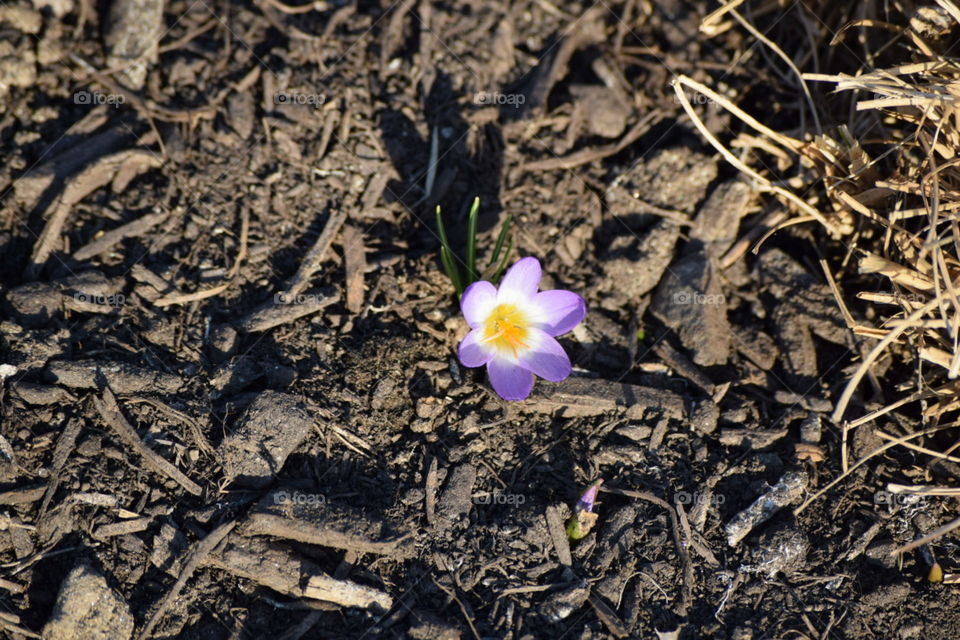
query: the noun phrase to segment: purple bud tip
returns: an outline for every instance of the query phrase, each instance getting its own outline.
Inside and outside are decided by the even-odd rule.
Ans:
[[[603,482],[603,478],[597,480],[588,487],[581,496],[576,506],[576,511],[581,511],[592,512],[598,491],[600,486]]]

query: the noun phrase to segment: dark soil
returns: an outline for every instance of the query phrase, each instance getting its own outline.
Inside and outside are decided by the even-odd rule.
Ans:
[[[817,261],[838,252],[812,226],[793,226],[727,264],[739,238],[762,233],[771,208],[701,141],[668,86],[673,72],[727,85],[748,104],[791,115],[769,84],[766,58],[744,59],[738,30],[707,41],[697,30],[711,6],[698,2],[318,2],[293,12],[275,0],[234,4],[173,1],[162,7],[160,50],[137,91],[109,54],[107,6],[51,0],[3,14],[0,23],[0,188],[0,365],[10,365],[0,391],[0,626],[10,638],[131,637],[171,638],[832,638],[960,638],[960,599],[956,586],[928,582],[931,552],[949,573],[960,563],[955,537],[896,558],[888,553],[956,516],[951,499],[898,500],[883,492],[886,482],[957,484],[958,467],[892,448],[794,516],[792,510],[841,472],[841,433],[828,414],[865,347],[846,327]],[[590,306],[586,322],[561,340],[574,362],[574,375],[562,383],[538,382],[531,400],[506,404],[491,391],[482,372],[460,368],[454,349],[467,330],[440,264],[432,211],[441,204],[453,238],[461,238],[473,196],[481,197],[481,248],[489,248],[504,217],[512,213],[517,255],[536,255],[544,265],[545,287],[577,290]],[[782,508],[731,546],[725,526],[786,476],[804,479]],[[581,490],[603,477],[595,529],[571,546],[562,528]],[[850,434],[851,461],[883,444],[873,428],[900,435],[916,428],[909,417],[894,413]],[[716,104],[695,107],[714,133],[729,140],[739,128]],[[879,368],[877,386],[864,385],[857,407],[875,407],[891,394]],[[147,17],[157,4],[143,1],[132,15]]]

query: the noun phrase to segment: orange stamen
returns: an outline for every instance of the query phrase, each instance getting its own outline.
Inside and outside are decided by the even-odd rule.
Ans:
[[[482,342],[492,343],[499,349],[510,349],[516,358],[520,349],[528,349],[529,345],[525,341],[527,337],[527,320],[523,313],[512,304],[502,304],[497,306],[486,320]]]

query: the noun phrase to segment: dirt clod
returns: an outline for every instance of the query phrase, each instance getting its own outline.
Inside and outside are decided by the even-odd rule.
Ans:
[[[313,429],[313,422],[305,405],[294,396],[271,391],[267,391],[258,395],[249,406],[233,432],[226,437],[218,449],[218,455],[230,480],[241,486],[264,487],[281,470],[287,458]]]
[[[62,582],[52,616],[43,629],[43,639],[48,640],[127,640],[133,635],[134,621],[127,604],[107,583],[104,577],[89,565],[81,564],[74,568]]]

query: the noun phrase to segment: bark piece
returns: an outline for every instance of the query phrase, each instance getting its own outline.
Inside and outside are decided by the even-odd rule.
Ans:
[[[45,226],[35,244],[32,256],[26,272],[27,277],[34,279],[54,250],[62,235],[63,229],[74,206],[96,190],[114,180],[121,167],[130,172],[132,165],[136,167],[137,173],[162,166],[162,160],[154,153],[141,149],[128,149],[110,155],[101,157],[78,173],[70,178],[63,190],[47,210]]]
[[[450,524],[470,511],[472,504],[472,493],[477,474],[476,468],[468,464],[463,464],[454,469],[440,498],[437,505],[437,513]]]
[[[363,307],[364,291],[364,273],[366,269],[364,238],[363,231],[356,227],[348,225],[343,228],[343,244],[346,275],[346,307],[349,312],[355,314],[359,313]]]
[[[703,250],[685,256],[671,265],[667,274],[659,284],[651,305],[651,312],[666,325],[676,331],[685,347],[692,352],[694,362],[702,367],[726,363],[731,349],[731,330],[727,315],[727,303],[714,270]]]
[[[552,414],[558,412],[563,417],[588,417],[623,410],[629,419],[642,419],[647,410],[658,411],[668,418],[683,419],[684,405],[682,397],[672,391],[599,379],[569,378],[561,383],[552,384],[542,382],[536,386],[532,398],[521,406],[521,410]]]
[[[622,250],[614,250],[615,257],[603,262],[607,290],[611,291],[615,297],[624,299],[628,304],[637,304],[640,298],[656,287],[674,256],[675,246],[680,236],[681,227],[671,220],[663,220],[656,223],[639,241],[627,240],[631,245]]]
[[[28,327],[39,326],[47,323],[64,308],[85,313],[111,313],[126,301],[120,291],[123,283],[118,279],[109,279],[98,271],[92,270],[48,283],[33,282],[21,285],[7,292],[7,301],[19,322]]]
[[[35,405],[43,405],[64,404],[75,402],[76,398],[64,389],[57,386],[41,385],[19,381],[9,385],[15,394],[28,404]]]
[[[71,388],[94,389],[98,387],[98,376],[102,375],[111,389],[118,394],[156,393],[174,393],[181,388],[183,381],[180,377],[162,372],[145,369],[124,363],[114,362],[101,362],[94,360],[83,360],[81,361],[54,361],[48,365],[47,372],[52,382]]]
[[[304,597],[331,602],[340,606],[366,608],[385,611],[392,607],[392,598],[384,592],[348,580],[332,578],[310,561],[299,558],[289,550],[277,545],[254,539],[245,539],[233,535],[227,542],[223,550],[208,557],[204,564],[217,567],[270,588],[280,593],[296,598]]]

